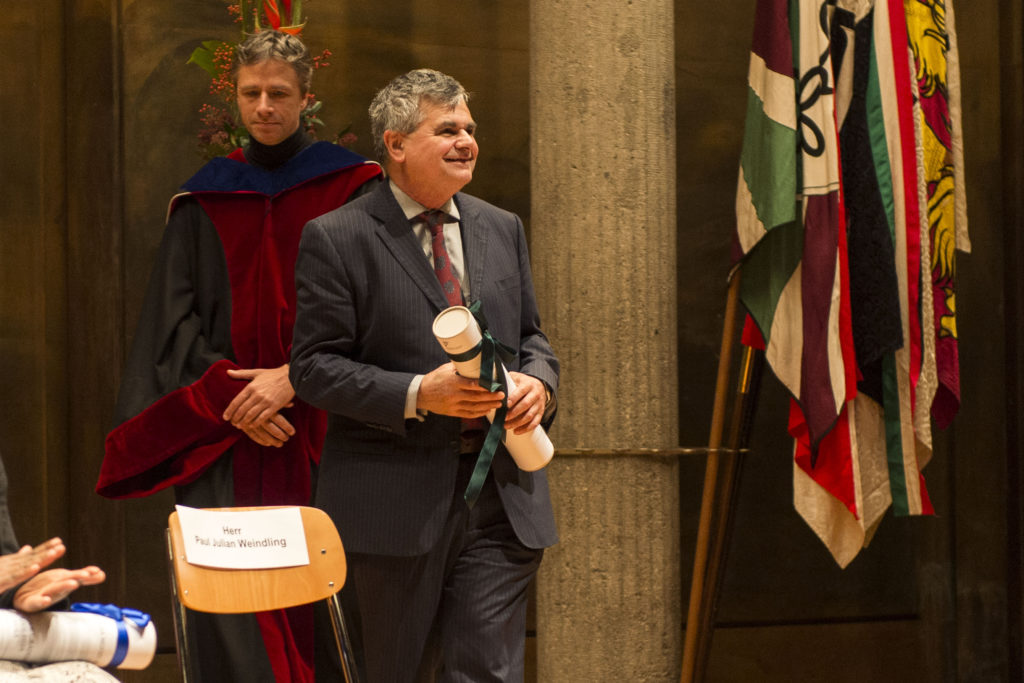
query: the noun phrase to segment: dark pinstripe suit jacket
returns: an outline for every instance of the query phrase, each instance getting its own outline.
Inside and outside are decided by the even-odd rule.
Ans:
[[[448,305],[440,285],[386,181],[373,192],[306,224],[296,264],[297,308],[290,376],[298,397],[331,413],[314,503],[332,516],[349,552],[410,556],[423,553],[437,540],[453,495],[458,459],[460,420],[430,413],[423,422],[403,418],[407,389],[414,374],[425,374],[448,360],[430,331],[433,318]],[[523,227],[518,216],[462,193],[456,195],[471,298],[481,300],[492,335],[519,352],[510,369],[529,374],[557,389],[559,364],[539,324]],[[493,473],[504,507],[520,540],[530,548],[546,547],[558,541],[545,474],[520,472],[502,445],[493,462]]]

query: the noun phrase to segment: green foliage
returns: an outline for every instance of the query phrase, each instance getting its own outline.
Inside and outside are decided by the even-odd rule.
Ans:
[[[231,48],[229,44],[223,41],[203,41],[202,47],[198,47],[192,52],[186,64],[195,64],[205,71],[213,78],[218,77],[218,68],[214,61],[214,55],[218,48]]]

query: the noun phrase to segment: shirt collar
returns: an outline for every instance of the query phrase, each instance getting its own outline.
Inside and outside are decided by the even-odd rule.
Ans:
[[[391,180],[389,180],[390,187],[394,196],[407,219],[411,220],[428,209],[410,197],[403,191]],[[457,222],[460,217],[457,206],[453,198],[449,198],[439,209],[447,214]]]

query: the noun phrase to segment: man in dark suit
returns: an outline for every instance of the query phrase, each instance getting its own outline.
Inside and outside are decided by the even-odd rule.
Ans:
[[[505,394],[458,375],[430,330],[434,317],[451,304],[479,302],[494,337],[518,352],[506,365],[516,387],[508,392],[505,427],[523,434],[552,417],[559,365],[540,327],[523,227],[519,217],[459,191],[472,177],[478,151],[466,90],[450,76],[421,68],[398,77],[375,96],[370,112],[376,147],[390,179],[370,194],[310,222],[304,230],[296,266],[297,310],[290,375],[298,397],[330,413],[315,502],[332,516],[345,543],[356,598],[368,681],[522,681],[526,590],[539,565],[544,548],[558,541],[544,472],[522,472],[500,444],[475,505],[463,499],[483,441],[473,422],[500,407]]]

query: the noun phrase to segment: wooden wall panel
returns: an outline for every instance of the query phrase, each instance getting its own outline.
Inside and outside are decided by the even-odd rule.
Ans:
[[[935,680],[922,668],[921,651],[918,635],[921,625],[917,620],[892,619],[875,622],[840,622],[828,624],[786,624],[767,629],[763,627],[726,627],[716,634],[717,644],[708,669],[707,680],[713,683],[895,683],[901,681],[921,682]]]
[[[0,110],[0,128],[6,135],[0,162],[0,181],[5,191],[0,206],[0,386],[0,448],[10,480],[10,508],[21,542],[37,542],[50,535],[67,535],[67,501],[65,495],[68,403],[71,386],[67,381],[66,288],[64,226],[65,212],[63,46],[54,36],[61,36],[64,15],[60,2],[20,3],[5,10],[5,20],[0,23],[0,58],[7,66],[0,75],[0,89],[4,103]]]
[[[1003,119],[1003,101],[1019,96],[1020,82],[1004,81],[1001,64],[1020,63],[1021,54],[1003,54],[996,46],[1020,45],[1021,24],[1007,22],[999,3],[959,4],[956,19],[960,40],[964,96],[964,129],[969,217],[973,252],[957,261],[957,311],[960,346],[962,410],[945,436],[955,495],[948,513],[953,521],[951,562],[955,573],[955,623],[956,681],[983,681],[1008,680],[1007,599],[1008,544],[1007,539],[1007,463],[1021,456],[1007,449],[1006,420],[1019,417],[1008,410],[1005,343],[1020,344],[1020,339],[1007,339],[1007,326],[1016,326],[1014,293],[1004,289],[1004,249],[1020,239],[1012,233],[1016,219],[1002,201],[1007,159],[1002,132],[1021,127],[1021,120]],[[1004,32],[1017,40],[1004,42],[994,37]],[[1019,168],[1021,151],[1018,145],[1016,162]]]
[[[1024,681],[1024,461],[1024,342],[1024,277],[1024,200],[1024,129],[1012,124],[1002,127],[1002,201],[1004,209],[1005,240],[1003,281],[1006,294],[1006,370],[1003,376],[1006,386],[1007,491],[1008,563],[1007,602],[1008,606],[1009,680]],[[1003,122],[1024,122],[1024,6],[1014,0],[1002,0],[998,6],[1003,26],[1018,27],[1022,30],[1003,30],[1000,35],[1001,73],[1000,81],[1006,85],[1001,101]]]
[[[68,446],[65,465],[71,529],[69,565],[99,564],[107,573],[109,581],[96,591],[100,601],[131,606],[127,590],[123,509],[99,498],[93,492],[103,455],[103,440],[110,423],[113,398],[122,361],[121,318],[122,283],[120,275],[123,185],[121,161],[120,42],[115,2],[104,0],[73,0],[64,4],[66,15],[63,33],[65,50],[64,83],[69,106],[64,123],[68,142],[65,160],[67,214],[66,221],[68,316],[67,320]]]

